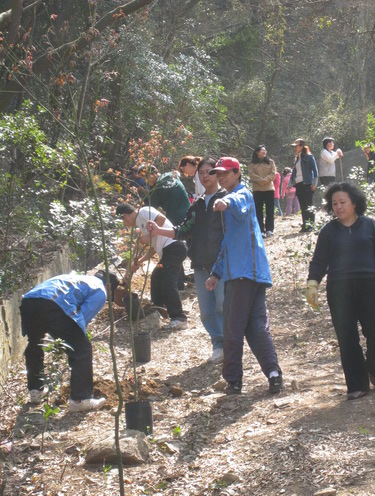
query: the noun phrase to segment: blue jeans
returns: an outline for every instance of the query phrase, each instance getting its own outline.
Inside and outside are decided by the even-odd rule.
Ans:
[[[223,348],[223,314],[224,286],[224,282],[222,279],[218,282],[214,291],[208,291],[205,286],[205,282],[209,276],[209,271],[205,269],[200,269],[194,268],[194,274],[197,294],[200,311],[200,317],[203,325],[209,334],[214,349]]]
[[[276,211],[277,215],[282,216],[282,211],[280,205],[280,199],[278,198],[274,198],[274,207]]]

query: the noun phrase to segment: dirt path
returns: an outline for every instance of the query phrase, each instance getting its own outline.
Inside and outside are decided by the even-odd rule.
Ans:
[[[125,467],[126,494],[195,495],[312,495],[324,489],[331,488],[326,494],[374,496],[375,492],[375,391],[360,400],[348,402],[337,346],[322,288],[320,298],[323,303],[319,312],[311,311],[302,298],[309,260],[316,236],[299,234],[299,219],[277,220],[274,238],[266,241],[274,284],[267,294],[272,331],[286,382],[286,390],[275,396],[269,395],[267,382],[247,347],[244,356],[244,393],[236,398],[224,395],[220,367],[205,363],[211,352],[208,336],[201,325],[193,285],[183,292],[184,307],[189,309],[189,328],[184,331],[157,330],[152,333],[152,361],[138,367],[146,393],[153,400],[154,432],[150,439],[150,457],[146,464],[136,467]],[[24,372],[21,365],[13,370],[0,399],[0,441],[12,443],[10,455],[5,455],[7,445],[3,444],[0,458],[3,474],[2,495],[118,495],[117,467],[85,466],[84,454],[88,439],[114,427],[113,375],[108,345],[107,314],[104,309],[93,324],[94,364],[97,392],[106,394],[108,407],[99,412],[68,414],[63,401],[59,413],[50,420],[44,455],[40,453],[42,416],[27,400]],[[131,375],[127,322],[124,318],[117,324],[116,345],[120,373],[126,392]],[[171,385],[179,386],[183,393],[179,398],[171,394]],[[121,318],[124,309],[116,307],[116,318]]]

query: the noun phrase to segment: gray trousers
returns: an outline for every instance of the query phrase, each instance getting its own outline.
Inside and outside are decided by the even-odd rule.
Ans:
[[[245,278],[240,278],[233,280],[227,281],[225,285],[224,308],[223,318],[224,322],[224,351],[223,374],[224,379],[229,382],[242,380],[243,372],[242,362],[244,338],[245,337],[251,350],[255,356],[267,378],[272,371],[277,371],[281,374],[273,341],[269,329],[269,322],[265,298],[265,285]]]

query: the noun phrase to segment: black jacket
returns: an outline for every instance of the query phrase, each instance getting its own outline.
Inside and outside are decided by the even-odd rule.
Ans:
[[[320,283],[325,274],[327,274],[327,282],[334,280],[342,280],[352,278],[375,277],[375,221],[369,217],[363,216],[359,216],[355,222],[349,227],[344,226],[336,219],[329,222],[322,228],[319,234],[313,257],[309,267],[309,272],[308,279],[313,279]]]
[[[178,226],[175,227],[176,239],[186,239],[188,246],[188,255],[191,260],[191,264],[192,268],[205,268],[210,271],[218,256],[221,249],[221,245],[224,235],[224,215],[220,212],[214,212],[212,207],[216,199],[224,197],[227,193],[225,189],[220,189],[210,198],[207,209],[205,202],[204,195],[198,197],[190,207],[183,222]]]

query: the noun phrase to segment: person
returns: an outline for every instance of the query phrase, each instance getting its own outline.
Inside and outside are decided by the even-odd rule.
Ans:
[[[304,139],[298,138],[290,146],[294,147],[295,160],[294,165],[289,183],[289,187],[296,186],[296,194],[300,205],[302,217],[302,227],[301,232],[307,232],[311,231],[313,227],[312,225],[315,221],[315,214],[313,210],[313,194],[316,188],[318,181],[318,171],[314,157],[311,153]]]
[[[364,151],[368,162],[367,179],[368,184],[371,184],[375,182],[375,153],[373,150],[373,143],[369,143],[364,146]]]
[[[198,165],[202,159],[202,157],[197,157],[188,155],[182,158],[179,164],[179,169],[182,174],[187,177],[193,178],[195,189],[194,198],[195,198],[201,195],[206,191],[203,185],[200,180],[198,172]]]
[[[273,182],[276,175],[276,167],[274,161],[267,156],[267,151],[264,145],[259,145],[254,150],[251,161],[248,168],[249,172],[249,176],[253,186],[253,196],[255,204],[257,218],[263,237],[269,237],[273,235],[274,227],[274,192],[275,188]],[[265,224],[263,218],[263,210],[265,204],[266,213]]]
[[[144,196],[147,190],[147,185],[144,179],[142,178],[137,165],[133,165],[129,170],[127,176],[128,181],[129,179],[130,185],[131,186],[133,186]]]
[[[154,269],[151,275],[151,299],[154,304],[161,307],[165,306],[170,318],[170,322],[169,327],[173,329],[187,329],[187,318],[183,311],[180,297],[178,289],[178,277],[182,263],[186,257],[186,246],[180,241],[176,241],[164,236],[156,236],[151,238],[151,247],[144,256],[138,259],[134,260],[131,269],[133,273],[137,271],[143,263],[156,253],[159,257],[160,261]],[[154,221],[161,227],[173,227],[172,223],[160,212],[152,207],[142,207],[137,211],[130,203],[126,203],[117,206],[116,211],[116,215],[121,216],[125,227],[136,227],[140,229],[141,235],[140,242],[146,245],[150,243],[150,234],[147,227],[147,223],[150,219]]]
[[[154,222],[149,221],[149,229],[153,236],[157,234],[179,239],[186,239],[188,244],[188,255],[191,260],[191,265],[194,270],[194,276],[201,320],[211,339],[213,350],[212,356],[207,360],[211,363],[221,363],[223,359],[223,315],[224,284],[223,279],[219,281],[214,291],[208,291],[205,286],[205,282],[208,277],[220,251],[224,233],[221,214],[213,211],[213,205],[216,199],[226,196],[226,191],[218,186],[217,175],[210,175],[209,171],[215,167],[216,161],[210,157],[201,158],[197,168],[201,183],[205,189],[205,193],[197,198],[189,209],[183,223],[171,229],[161,228]]]
[[[299,203],[296,194],[296,189],[294,186],[290,187],[288,186],[292,171],[292,169],[287,167],[283,171],[283,178],[281,190],[281,198],[284,199],[286,195],[286,206],[284,216],[288,216],[297,213],[300,209]]]
[[[69,407],[71,411],[83,411],[100,409],[105,403],[105,398],[93,399],[93,382],[92,349],[91,343],[87,335],[86,326],[104,305],[107,295],[105,271],[101,270],[94,275],[79,275],[74,273],[55,276],[37,285],[23,296],[20,309],[21,314],[22,334],[28,338],[28,342],[25,352],[27,375],[27,382],[31,403],[40,403],[45,395],[43,375],[44,371],[44,356],[42,341],[47,331],[55,339],[62,339],[67,346],[64,350],[68,356],[69,365],[71,370]],[[115,274],[110,271],[109,278],[111,295],[113,300],[115,290],[119,282]]]
[[[276,173],[274,181],[273,180],[274,186],[274,208],[277,214],[277,215],[282,216],[282,212],[280,204],[280,190],[281,178],[280,174],[277,170],[277,167],[276,169]]]
[[[149,191],[148,196],[145,201],[145,205],[150,205],[156,209],[163,208],[166,218],[174,225],[180,224],[183,220],[191,204],[186,190],[179,178],[179,174],[177,171],[160,174],[157,168],[153,165],[142,165],[139,169],[140,174],[145,180],[149,186]],[[178,289],[183,291],[185,284],[185,277],[183,265],[181,264],[178,280]]]
[[[331,137],[325,137],[323,140],[323,148],[320,153],[318,172],[320,181],[323,186],[328,186],[336,181],[336,168],[335,161],[339,158],[343,157],[343,152],[339,148],[334,152],[334,139]]]
[[[168,172],[161,175],[155,165],[141,165],[138,170],[141,176],[149,186],[149,198],[146,197],[145,204],[149,204],[156,209],[161,208],[164,210],[167,219],[174,224],[178,224],[182,222],[190,206],[190,202],[185,188],[178,176],[178,172]]]
[[[224,198],[216,199],[213,206],[214,212],[222,212],[225,231],[220,253],[206,282],[206,288],[211,291],[215,289],[220,280],[224,280],[225,287],[223,321],[224,348],[224,357],[222,373],[228,384],[227,394],[240,394],[242,389],[243,368],[242,361],[244,336],[269,382],[269,392],[274,393],[280,392],[283,386],[282,373],[278,363],[274,344],[270,333],[265,294],[266,288],[272,285],[268,261],[259,225],[256,218],[254,201],[251,193],[241,182],[240,164],[237,159],[230,157],[221,157],[209,174],[217,174],[219,184],[229,192]]]
[[[338,340],[349,400],[354,400],[366,395],[369,390],[369,379],[375,387],[375,221],[364,215],[367,205],[365,194],[356,186],[344,182],[330,186],[325,195],[327,213],[334,212],[335,218],[326,224],[319,233],[313,257],[309,267],[306,299],[313,306],[318,307],[318,286],[325,274],[327,274],[327,298],[333,324]],[[361,346],[357,322],[361,324],[362,332],[366,340],[367,348],[365,360]]]

